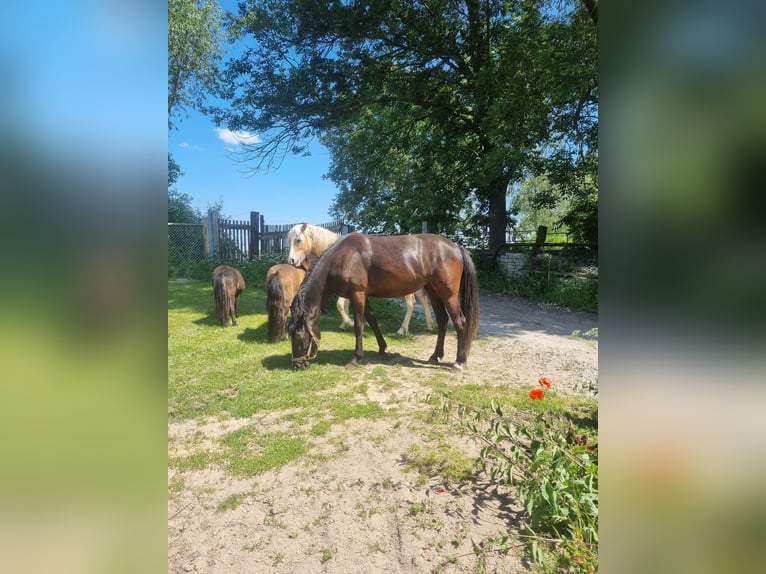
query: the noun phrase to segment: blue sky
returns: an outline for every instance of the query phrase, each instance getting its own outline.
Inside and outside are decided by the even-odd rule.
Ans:
[[[175,188],[193,198],[192,205],[205,212],[207,205],[223,199],[223,213],[236,219],[248,219],[251,211],[259,211],[268,225],[304,222],[319,224],[333,220],[328,213],[331,203],[338,191],[336,185],[321,177],[328,171],[330,160],[329,152],[317,142],[310,147],[311,157],[287,156],[277,170],[264,174],[247,173],[248,165],[241,163],[233,156],[239,147],[237,137],[259,137],[259,134],[240,133],[232,134],[224,125],[219,128],[209,118],[192,111],[189,118],[176,117],[176,128],[168,132],[168,149],[184,174],[177,182]],[[220,0],[220,4],[225,10],[237,11],[236,1]],[[242,46],[235,44],[231,52],[236,52]]]
[[[315,141],[309,157],[287,156],[278,170],[263,174],[246,173],[248,168],[233,157],[239,147],[237,139],[251,135],[246,133],[234,134],[226,128],[217,128],[211,120],[198,113],[192,113],[190,118],[179,119],[178,128],[169,132],[168,148],[184,174],[177,182],[175,188],[193,197],[193,205],[203,211],[213,202],[223,199],[223,213],[236,219],[248,219],[251,211],[259,211],[268,225],[304,222],[319,224],[332,221],[328,211],[337,189],[333,183],[322,178],[329,168],[330,156],[326,149]]]

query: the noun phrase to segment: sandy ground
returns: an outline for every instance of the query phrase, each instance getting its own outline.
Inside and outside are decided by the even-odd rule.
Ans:
[[[429,442],[423,419],[390,417],[377,420],[359,419],[333,426],[328,434],[316,440],[316,456],[252,478],[239,479],[216,467],[180,473],[169,469],[169,484],[182,482],[183,489],[168,489],[168,572],[253,573],[343,573],[526,572],[532,568],[520,551],[503,556],[491,551],[477,557],[472,546],[518,524],[520,508],[509,491],[481,483],[445,484],[435,477],[424,480],[407,465],[407,453],[414,447],[426,447]],[[457,375],[467,382],[516,385],[533,389],[541,375],[551,378],[558,393],[597,396],[597,342],[589,337],[572,337],[574,330],[583,334],[597,326],[597,317],[482,292],[480,332],[469,359],[469,369]],[[174,457],[201,446],[208,448],[220,437],[247,424],[263,425],[264,433],[279,429],[275,412],[244,419],[192,421],[169,425],[169,451]],[[399,385],[389,391],[371,387],[367,397],[384,405],[395,399],[399,408],[412,406],[412,412],[424,412],[423,389],[417,382],[421,368],[438,368],[395,357],[387,361],[402,362],[404,369],[390,369],[386,376],[397,376]],[[434,347],[432,334],[416,334],[417,348],[406,354],[427,358]],[[360,376],[387,363],[368,353],[369,359],[357,369]],[[454,445],[471,457],[479,450],[471,441],[455,438]],[[447,336],[444,359],[455,360],[455,340],[453,332]],[[241,505],[220,511],[218,505],[232,495],[241,495]]]

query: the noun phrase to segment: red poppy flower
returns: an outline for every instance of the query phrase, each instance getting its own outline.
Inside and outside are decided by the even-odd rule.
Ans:
[[[535,400],[542,400],[544,397],[544,393],[542,389],[533,389],[529,394],[530,399]]]
[[[543,377],[539,379],[539,384],[546,387],[546,388],[550,389],[552,388],[552,384],[551,380],[546,377]]]

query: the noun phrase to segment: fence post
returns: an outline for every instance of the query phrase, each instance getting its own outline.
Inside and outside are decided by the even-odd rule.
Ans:
[[[259,255],[267,251],[268,251],[267,246],[267,241],[262,237],[266,232],[265,219],[264,215],[260,214],[259,217],[259,240],[260,238],[259,245]]]
[[[219,228],[218,223],[218,212],[214,210],[208,210],[207,216],[203,221],[203,232],[205,256],[208,258],[214,258],[217,254],[217,245]]]
[[[421,224],[421,233],[428,233],[428,222],[426,221],[422,221]]]
[[[535,256],[539,253],[541,245],[546,242],[548,228],[546,226],[540,225],[537,229],[535,243],[535,245],[532,250],[533,256]]]
[[[261,226],[263,219],[259,212],[250,211],[250,237],[249,254],[251,260],[260,256],[260,240]]]

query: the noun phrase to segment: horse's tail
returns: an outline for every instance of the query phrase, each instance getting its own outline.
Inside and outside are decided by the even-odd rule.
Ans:
[[[467,358],[470,352],[472,342],[478,332],[480,308],[479,305],[479,292],[478,281],[475,266],[469,253],[466,249],[461,247],[463,262],[463,269],[460,286],[459,296],[460,300],[461,310],[466,320],[465,349]]]
[[[229,320],[230,306],[230,301],[227,278],[223,275],[217,275],[214,280],[214,296],[217,314],[223,327],[227,326]]]
[[[266,283],[267,297],[268,323],[268,339],[270,343],[276,343],[284,338],[284,328],[287,317],[284,294],[281,279],[276,272],[268,278]]]

